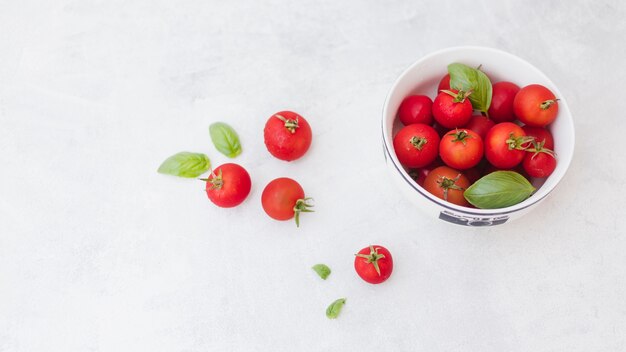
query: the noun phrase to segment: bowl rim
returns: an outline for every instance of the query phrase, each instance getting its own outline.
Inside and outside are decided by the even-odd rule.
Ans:
[[[494,216],[505,215],[518,212],[535,205],[547,197],[556,187],[567,173],[573,157],[575,142],[575,133],[573,119],[571,112],[567,103],[557,86],[539,69],[527,61],[515,55],[505,51],[489,47],[479,46],[456,46],[442,49],[435,51],[423,56],[408,66],[395,80],[388,92],[383,105],[381,123],[381,128],[385,158],[392,163],[394,167],[401,177],[410,187],[416,191],[426,199],[448,210],[459,213],[475,216]],[[559,105],[564,106],[568,113],[569,117],[567,126],[570,131],[572,142],[571,152],[566,154],[564,160],[560,158],[559,162],[564,164],[563,171],[551,188],[546,191],[541,197],[535,198],[531,197],[517,204],[505,208],[489,209],[482,209],[465,207],[450,203],[436,197],[428,192],[416,183],[406,172],[390,149],[390,142],[391,138],[386,131],[386,117],[388,114],[390,100],[392,95],[397,88],[402,79],[418,65],[434,56],[441,55],[449,52],[464,51],[464,50],[490,52],[506,56],[514,60],[520,61],[527,65],[545,79],[554,91],[555,95],[560,96]]]

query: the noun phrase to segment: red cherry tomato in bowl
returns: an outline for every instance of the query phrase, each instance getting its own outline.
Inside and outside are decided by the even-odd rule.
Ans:
[[[306,119],[294,112],[288,111],[281,111],[271,116],[267,121],[264,130],[264,142],[269,152],[275,157],[281,160],[288,161],[293,161],[303,156],[310,147],[312,139],[312,133],[311,128]]]
[[[527,137],[521,127],[511,122],[502,122],[491,128],[486,137],[485,142],[485,156],[490,163],[497,168],[502,169],[510,169],[521,163],[525,155],[525,145],[532,140],[532,137]]]
[[[481,115],[473,115],[470,120],[463,128],[471,130],[475,132],[484,140],[489,130],[495,125],[494,121],[485,116]]]
[[[432,113],[436,122],[444,127],[449,129],[454,128],[460,128],[469,122],[472,116],[473,108],[469,99],[467,97],[472,93],[454,90],[444,90],[438,94],[433,103]]]
[[[446,166],[441,166],[431,171],[427,176],[424,182],[424,189],[439,198],[458,205],[469,207],[470,205],[464,197],[463,194],[466,189],[470,186],[470,183],[466,176],[459,171]]]
[[[400,163],[409,168],[419,168],[427,165],[433,162],[437,157],[440,138],[436,131],[431,127],[427,125],[418,123],[409,125],[402,128],[396,135],[393,141],[394,149]]]
[[[492,100],[488,112],[489,118],[496,122],[511,122],[515,120],[515,117],[513,111],[513,103],[516,95],[520,89],[516,84],[505,81],[494,83],[492,89]]]
[[[363,280],[371,284],[379,284],[387,280],[390,276],[393,270],[393,259],[390,252],[385,247],[378,245],[371,245],[362,249],[355,255],[354,266],[357,273]]]
[[[556,119],[558,111],[558,100],[552,92],[547,88],[541,85],[536,84],[532,84],[522,88],[515,97],[513,106],[515,114],[520,121],[529,126],[543,127],[548,125]]]
[[[527,136],[534,137],[536,142],[540,143],[543,142],[543,147],[547,149],[554,150],[554,139],[550,131],[545,128],[529,126],[526,125],[521,127]]]
[[[449,166],[456,169],[463,170],[476,166],[483,159],[483,142],[481,137],[474,131],[467,129],[458,129],[450,131],[441,139],[439,149],[440,156],[444,163]]]
[[[227,163],[216,168],[206,180],[206,192],[209,199],[217,206],[225,208],[235,207],[243,202],[249,194],[251,189],[251,180],[249,174],[244,168],[237,164],[231,163]]]
[[[433,123],[432,112],[432,100],[428,97],[424,95],[412,95],[405,98],[402,102],[398,110],[398,118],[404,125],[408,125],[416,123],[421,123],[429,125]]]
[[[284,221],[295,217],[296,224],[299,228],[299,217],[301,212],[312,212],[310,202],[311,198],[306,198],[304,191],[298,182],[289,178],[283,177],[272,180],[264,189],[261,198],[263,208],[267,215],[274,219]]]
[[[449,90],[450,88],[450,74],[445,74],[447,75],[443,76],[439,83],[437,91],[437,94],[443,90]]]

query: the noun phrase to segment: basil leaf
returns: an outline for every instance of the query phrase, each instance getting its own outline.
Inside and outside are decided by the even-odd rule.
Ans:
[[[242,150],[238,135],[232,127],[225,123],[221,122],[210,124],[209,130],[212,141],[218,151],[230,158],[233,158],[241,154]]]
[[[448,71],[450,75],[450,87],[453,89],[468,91],[472,92],[469,97],[471,103],[474,109],[483,112],[487,112],[491,103],[492,97],[492,85],[488,77],[481,71],[460,63],[453,63],[448,66]]]
[[[346,301],[346,298],[340,298],[330,304],[326,310],[326,316],[330,319],[336,319],[340,313],[342,308]]]
[[[514,171],[496,171],[485,176],[477,181],[464,192],[464,196],[468,202],[481,209],[492,209],[508,207],[519,203],[530,197],[531,194],[536,190],[525,177]]]
[[[211,166],[209,158],[205,154],[186,152],[181,152],[167,158],[160,166],[157,171],[160,173],[182,177],[192,178],[200,175],[209,170]]]
[[[327,266],[324,264],[317,264],[312,267],[312,268],[323,280],[327,280],[325,279],[330,275],[331,271],[331,269]]]

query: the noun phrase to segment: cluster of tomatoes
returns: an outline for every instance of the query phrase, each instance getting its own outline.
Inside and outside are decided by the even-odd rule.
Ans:
[[[397,115],[404,127],[396,134],[393,141],[395,152],[400,163],[410,170],[417,183],[439,198],[463,206],[471,206],[463,196],[463,191],[485,174],[500,170],[510,170],[518,172],[527,178],[546,178],[557,168],[553,136],[546,127],[556,119],[558,111],[558,100],[550,90],[542,85],[532,84],[522,88],[511,82],[504,81],[493,84],[491,103],[486,114],[476,114],[469,98],[473,91],[450,89],[450,74],[441,79],[434,101],[424,95],[412,95],[405,98],[400,105]]]
[[[290,161],[295,160],[303,156],[309,148],[312,140],[312,133],[311,128],[306,119],[294,112],[288,111],[282,111],[273,115],[267,120],[264,130],[264,142],[269,152],[275,157],[281,160]],[[263,191],[261,200],[264,211],[272,218],[278,220],[288,220],[295,217],[296,223],[299,227],[299,215],[303,212],[311,212],[310,198],[305,197],[304,191],[300,184],[291,178],[282,177],[273,180],[267,184]],[[219,207],[234,207],[242,203],[250,193],[251,187],[251,180],[248,172],[240,165],[233,163],[226,163],[214,169],[206,180],[206,192],[210,200]]]

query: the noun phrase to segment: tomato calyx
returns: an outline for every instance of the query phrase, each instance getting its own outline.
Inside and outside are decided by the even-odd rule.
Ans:
[[[309,202],[314,199],[307,197],[307,198],[299,199],[297,200],[295,205],[293,209],[295,216],[294,216],[297,227],[299,227],[299,217],[300,213],[307,212],[314,212],[314,210],[309,209],[314,206],[314,205]]]
[[[548,109],[560,99],[551,99],[549,100],[543,101],[540,105],[540,109],[542,110],[546,110]]]
[[[283,116],[279,114],[274,115],[279,119],[284,122],[284,127],[293,134],[299,126],[298,122],[298,118],[297,116],[295,120],[291,119],[288,119]]]
[[[209,189],[221,189],[224,183],[222,176],[222,170],[220,169],[217,175],[211,170],[211,174],[212,178],[200,178],[200,180],[207,182],[211,184],[211,188]]]
[[[441,92],[445,93],[453,97],[454,98],[453,102],[456,103],[463,103],[467,97],[468,98],[471,95],[472,91],[466,91],[460,90],[456,93],[450,90],[441,90]]]
[[[464,188],[457,185],[456,182],[460,179],[461,175],[462,174],[458,174],[454,179],[449,178],[441,175],[437,181],[437,185],[438,183],[439,187],[443,188],[443,192],[444,200],[448,201],[448,193],[449,189],[464,191]]]
[[[545,140],[541,142],[532,141],[532,143],[533,147],[531,148],[526,149],[527,152],[532,152],[534,153],[530,159],[534,159],[539,153],[543,153],[547,154],[556,159],[556,153],[552,150],[544,147],[545,141]]]
[[[423,137],[413,136],[410,140],[410,142],[416,149],[421,150],[422,150],[423,146],[428,143],[428,140],[427,139]]]
[[[531,136],[524,136],[516,137],[512,131],[509,135],[509,138],[504,142],[508,145],[508,149],[511,150],[515,149],[516,150],[527,150],[529,145],[527,144],[535,142],[535,138]]]
[[[361,254],[359,253],[355,254],[355,256],[366,259],[367,263],[369,263],[373,265],[379,277],[381,274],[380,269],[378,264],[378,260],[385,258],[385,255],[383,254],[378,253],[378,248],[375,248],[371,245],[369,246],[370,252],[369,254]]]
[[[456,129],[456,131],[448,134],[450,136],[454,136],[454,139],[450,142],[460,142],[464,145],[468,144],[467,143],[467,139],[471,138],[475,138],[473,136],[469,134],[466,130],[460,130]]]

